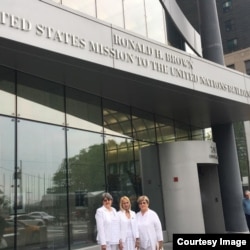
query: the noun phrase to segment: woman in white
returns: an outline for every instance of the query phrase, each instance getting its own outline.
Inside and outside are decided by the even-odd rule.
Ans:
[[[135,212],[131,210],[131,204],[130,199],[126,196],[124,196],[120,198],[120,211],[118,212],[120,223],[120,231],[121,235],[120,244],[120,248],[124,250],[134,250],[135,248],[139,248],[139,235]]]
[[[137,201],[139,205],[140,211],[136,214],[138,227],[139,231],[140,241],[140,249],[147,250],[151,250],[162,249],[163,247],[163,236],[161,223],[159,218],[156,212],[150,209],[149,208],[149,200],[147,196],[140,196]]]
[[[112,203],[113,199],[111,195],[108,193],[104,193],[102,196],[102,203],[103,203],[102,207],[98,208],[96,211],[95,217],[97,226],[97,241],[100,246],[101,244],[101,250],[117,250],[120,238],[120,231],[119,218],[116,209],[112,207]]]

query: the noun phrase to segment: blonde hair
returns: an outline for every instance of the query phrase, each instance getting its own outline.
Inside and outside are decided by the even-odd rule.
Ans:
[[[126,201],[129,203],[129,209],[131,209],[131,204],[130,199],[126,196],[122,196],[120,199],[120,204],[119,202],[120,210],[124,210],[122,204],[125,200]]]
[[[143,196],[138,197],[137,202],[138,204],[143,201],[146,201],[149,205],[149,198],[145,195],[141,195]]]

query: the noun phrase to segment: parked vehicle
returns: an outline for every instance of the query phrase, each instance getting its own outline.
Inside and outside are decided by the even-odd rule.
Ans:
[[[42,240],[43,241],[47,241],[47,231],[46,226],[42,225],[43,226],[25,224],[25,223],[21,221],[17,221],[16,223],[12,220],[6,220],[6,225],[4,230],[4,234],[3,236],[7,242],[8,246],[9,247],[13,247],[15,232],[14,228],[16,224],[17,230],[17,245],[20,246],[25,246],[33,244],[40,244]]]
[[[26,224],[33,225],[41,226],[45,225],[45,223],[43,219],[35,218],[27,214],[18,214],[20,215],[16,215],[17,222],[18,221],[20,221]],[[15,215],[11,215],[10,217],[9,215],[9,220],[13,220],[15,219]]]
[[[32,212],[28,214],[31,217],[37,219],[41,219],[47,224],[45,225],[52,224],[53,224],[54,220],[55,222],[55,217],[50,215],[45,212],[35,211],[37,212]]]

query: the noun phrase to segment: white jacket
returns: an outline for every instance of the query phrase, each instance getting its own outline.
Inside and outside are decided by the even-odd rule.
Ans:
[[[112,207],[112,211],[111,212],[103,206],[99,208],[96,211],[95,217],[97,226],[97,240],[98,244],[102,245],[117,244],[119,243],[120,237],[120,233],[119,218],[116,209]]]
[[[143,216],[141,212],[139,212],[136,214],[139,232],[140,240],[140,247],[145,249],[151,246],[151,249],[153,250],[157,249],[157,246],[159,241],[163,241],[163,235],[161,223],[159,218],[156,212],[150,209],[148,209],[148,210]]]
[[[125,222],[129,219],[126,216],[125,211],[119,211],[118,213],[120,224],[120,234],[122,242],[124,243],[126,239],[128,227],[128,224]],[[136,240],[136,238],[139,238],[139,233],[137,223],[136,215],[134,211],[130,210],[130,214],[131,216],[130,220],[132,228],[132,232],[134,240]]]

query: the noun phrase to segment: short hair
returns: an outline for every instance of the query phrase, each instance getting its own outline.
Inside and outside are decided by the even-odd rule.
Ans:
[[[107,199],[109,200],[113,200],[113,198],[111,194],[107,192],[108,193],[103,193],[102,196],[102,200]]]
[[[120,199],[120,203],[119,204],[120,210],[124,210],[122,204],[124,201],[130,202],[129,203],[129,209],[131,209],[131,204],[130,199],[126,196],[122,196]]]
[[[149,204],[149,198],[145,195],[140,196],[137,200],[138,205],[140,202],[145,201]]]

